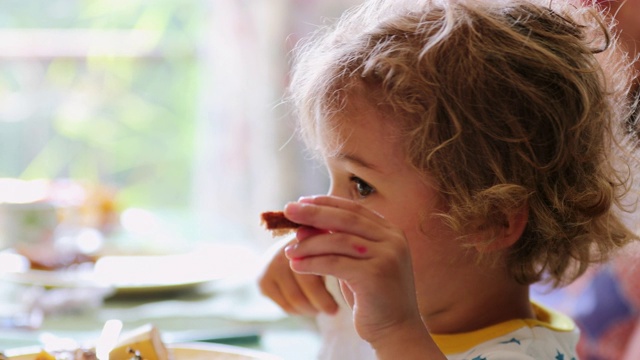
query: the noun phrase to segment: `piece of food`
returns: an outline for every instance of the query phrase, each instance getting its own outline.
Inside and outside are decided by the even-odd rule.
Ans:
[[[53,244],[49,245],[34,246],[30,245],[26,246],[16,247],[15,251],[29,260],[30,268],[34,270],[45,270],[49,271],[60,270],[66,270],[86,264],[91,265],[96,262],[98,256],[93,256],[83,253],[78,250],[69,249],[61,250],[56,248]]]
[[[280,236],[285,235],[294,231],[301,225],[291,221],[287,219],[282,211],[269,211],[261,213],[261,224],[265,226],[267,230],[271,231],[273,236]]]
[[[156,327],[150,324],[148,324],[122,334],[116,346],[110,353],[110,360],[126,360],[142,358],[146,360],[168,360],[172,358],[170,353],[164,344],[161,338],[160,333]]]
[[[119,339],[117,344],[109,355],[109,360],[173,360],[172,355],[166,347],[162,340],[159,332],[157,328],[151,324],[147,324],[122,334]],[[43,350],[37,354],[34,360],[97,360],[96,354],[94,349],[82,349],[49,351]]]
[[[42,349],[36,356],[34,360],[55,360],[59,359],[72,360],[97,360],[95,352],[91,349],[77,349],[73,350],[64,351],[66,350],[53,351],[49,352]]]

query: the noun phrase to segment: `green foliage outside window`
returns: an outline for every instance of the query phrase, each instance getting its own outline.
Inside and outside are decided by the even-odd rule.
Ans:
[[[8,57],[0,53],[0,177],[39,178],[70,178],[99,182],[119,188],[118,202],[126,206],[177,208],[186,206],[189,200],[199,85],[198,53],[206,17],[206,2],[197,0],[160,0],[156,1],[110,0],[3,0],[0,4],[0,32],[36,30],[53,33],[57,30],[71,30],[75,33],[116,31],[121,35],[130,30],[143,34],[151,50],[135,56],[109,56],[102,53],[100,43],[90,44],[86,56],[57,55]],[[58,40],[67,42],[63,31]]]

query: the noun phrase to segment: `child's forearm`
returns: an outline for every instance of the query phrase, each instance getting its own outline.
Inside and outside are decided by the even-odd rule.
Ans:
[[[395,360],[399,358],[406,360],[446,360],[446,357],[440,350],[432,339],[427,330],[421,322],[413,324],[408,324],[399,329],[395,329],[383,338],[371,344],[376,353],[376,357],[380,360]]]

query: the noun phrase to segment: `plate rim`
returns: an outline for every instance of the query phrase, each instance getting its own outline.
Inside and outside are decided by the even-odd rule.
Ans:
[[[235,276],[239,269],[235,267],[221,272],[221,268],[186,274],[182,278],[158,279],[143,281],[123,281],[119,279],[105,279],[97,272],[94,265],[94,269],[68,270],[55,270],[25,269],[18,271],[4,271],[0,267],[0,279],[19,284],[36,285],[49,288],[88,288],[111,289],[118,294],[129,294],[156,293],[187,290]],[[254,262],[259,259],[259,255],[246,246],[216,244],[200,249],[192,249],[188,251],[174,253],[141,255],[105,255],[104,258],[121,258],[129,260],[135,258],[149,259],[153,261],[160,259],[175,259],[179,257],[193,256],[193,259],[208,264],[208,255],[203,261],[203,254],[210,252],[218,254],[239,254],[246,257],[249,261]]]
[[[19,284],[24,284],[63,289],[86,288],[112,289],[119,293],[156,292],[186,289],[213,282],[223,279],[223,276],[212,276],[208,278],[192,279],[187,279],[184,281],[174,281],[162,283],[123,283],[113,282],[113,283],[97,281],[87,277],[79,276],[75,279],[71,273],[57,274],[53,271],[35,270],[30,270],[22,272],[8,272],[0,274],[0,279]]]
[[[263,351],[239,346],[219,343],[195,342],[186,342],[184,343],[166,344],[167,347],[172,350],[192,350],[225,352],[236,355],[241,355],[254,357],[258,359],[271,360],[283,360],[280,356],[273,354],[267,353]]]
[[[282,357],[259,350],[232,345],[219,343],[193,342],[178,342],[180,343],[165,344],[166,347],[171,350],[185,350],[209,352],[215,351],[220,352],[243,356],[253,357],[260,360],[283,360]],[[1,351],[11,360],[16,357],[35,356],[43,349],[42,346],[34,345],[32,346],[5,349],[7,350]]]

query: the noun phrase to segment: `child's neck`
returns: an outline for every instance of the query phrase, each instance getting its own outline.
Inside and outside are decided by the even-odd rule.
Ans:
[[[469,332],[514,319],[536,318],[531,305],[529,295],[529,286],[512,283],[507,286],[490,286],[483,289],[474,289],[451,300],[450,305],[424,316],[423,311],[423,319],[430,332],[436,334],[449,334]]]

